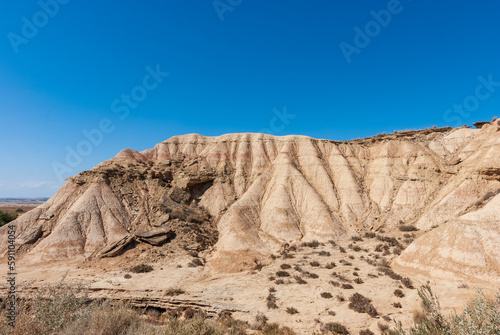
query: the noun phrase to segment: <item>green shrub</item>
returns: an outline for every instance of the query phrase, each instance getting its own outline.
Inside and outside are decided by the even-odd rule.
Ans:
[[[0,211],[0,226],[2,226],[16,219],[18,215],[6,213],[2,211]]]

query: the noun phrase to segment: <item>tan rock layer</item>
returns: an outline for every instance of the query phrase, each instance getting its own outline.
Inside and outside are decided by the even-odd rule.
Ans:
[[[500,167],[500,125],[496,121],[480,125],[481,129],[457,128],[434,128],[421,131],[408,131],[360,140],[341,142],[314,139],[303,136],[278,137],[262,134],[230,134],[217,137],[207,137],[195,134],[174,137],[140,153],[130,149],[122,150],[116,157],[70,179],[53,198],[16,220],[18,241],[32,260],[49,260],[88,256],[131,235],[147,231],[159,226],[176,227],[174,241],[184,239],[186,244],[197,241],[193,248],[200,250],[208,248],[216,242],[209,264],[219,271],[239,271],[255,265],[255,259],[265,258],[286,243],[315,240],[336,240],[369,230],[394,229],[401,223],[412,224],[428,232],[414,242],[394,263],[402,270],[437,273],[441,271],[456,272],[458,265],[462,274],[490,278],[499,277],[500,256],[487,248],[500,242],[497,213],[488,204],[494,198],[485,196],[500,189],[498,174]],[[0,229],[0,251],[6,253],[6,227]],[[465,219],[478,212],[477,221]],[[475,246],[470,249],[463,247],[469,243]]]

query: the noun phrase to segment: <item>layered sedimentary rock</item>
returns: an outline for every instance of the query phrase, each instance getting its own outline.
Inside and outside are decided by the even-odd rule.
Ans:
[[[457,266],[464,275],[485,277],[488,281],[499,275],[500,254],[495,246],[500,245],[498,208],[500,183],[500,125],[496,121],[482,124],[480,129],[458,128],[437,128],[380,135],[367,139],[341,142],[298,136],[279,137],[262,134],[230,134],[217,137],[207,137],[195,134],[174,137],[142,152],[126,149],[113,158],[72,178],[47,202],[17,219],[17,242],[26,258],[38,261],[93,257],[103,250],[112,250],[133,235],[138,242],[159,227],[172,233],[168,236],[151,236],[157,245],[165,243],[180,243],[185,250],[210,250],[209,264],[218,271],[239,271],[253,266],[256,260],[267,257],[287,243],[316,240],[337,240],[368,231],[397,229],[400,224],[412,224],[426,232],[405,250],[394,264],[403,271],[431,272],[437,275],[457,271]],[[5,254],[6,231],[6,227],[0,229],[0,250]]]

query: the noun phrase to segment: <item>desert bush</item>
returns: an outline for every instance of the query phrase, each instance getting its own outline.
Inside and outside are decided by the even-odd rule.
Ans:
[[[325,265],[326,270],[327,269],[332,269],[337,266],[336,265],[334,262],[333,262],[331,262]]]
[[[360,278],[359,277],[357,278],[353,281],[357,284],[362,284],[365,282]]]
[[[299,313],[297,309],[293,307],[287,307],[286,310],[287,313],[292,315],[295,314]]]
[[[328,311],[328,315],[332,316],[336,316],[336,312],[334,311]]]
[[[396,297],[403,298],[405,296],[404,292],[400,289],[396,289],[394,292],[394,294]]]
[[[313,267],[319,267],[320,265],[320,263],[316,261],[312,261],[311,263],[310,261],[310,265]]]
[[[403,278],[402,276],[394,272],[392,269],[384,267],[379,267],[378,270],[379,271],[390,277],[391,279],[398,280],[402,280]]]
[[[280,285],[285,284],[285,281],[282,279],[276,279],[275,282],[275,284]]]
[[[367,329],[363,329],[365,330],[360,330],[359,335],[374,335],[376,334],[371,331],[372,330]]]
[[[359,313],[366,313],[371,316],[374,317],[378,315],[378,313],[374,306],[371,303],[371,299],[367,298],[362,295],[358,293],[354,293],[349,299],[350,302],[348,306],[351,309]]]
[[[351,240],[355,242],[359,241],[363,241],[363,239],[359,236],[353,236],[352,235]]]
[[[404,249],[400,247],[395,247],[393,250],[393,254],[396,255],[400,255],[403,251]]]
[[[378,322],[378,324],[377,324],[380,331],[383,333],[387,332],[389,329],[390,328],[389,325],[384,323]]]
[[[307,247],[316,248],[321,244],[316,240],[314,240],[310,242],[304,242],[300,245],[303,247]]]
[[[164,293],[165,296],[177,296],[185,293],[185,291],[179,288],[168,288]]]
[[[358,272],[354,271],[353,274],[353,276],[359,277],[359,276]]]
[[[153,271],[153,267],[149,265],[145,264],[141,264],[134,266],[129,269],[130,272],[137,273],[145,273]]]
[[[304,275],[308,277],[309,278],[316,279],[320,277],[317,274],[309,272],[304,272]]]
[[[298,284],[307,284],[307,281],[306,281],[301,277],[297,275],[295,275],[294,278]]]
[[[339,251],[342,253],[346,253],[346,250],[342,247],[339,246]]]
[[[254,266],[253,270],[261,271],[265,266],[265,265],[256,260],[255,262],[255,266]]]
[[[376,234],[372,232],[366,232],[364,235],[365,238],[375,238],[376,236]]]
[[[401,279],[401,281],[403,284],[405,286],[410,289],[414,289],[413,283],[412,282],[410,278],[406,277],[405,277]]]
[[[271,292],[267,295],[266,302],[268,309],[277,309],[278,307],[276,303],[277,299],[275,295]]]
[[[340,283],[336,281],[330,281],[329,283],[335,287],[339,287],[340,285]]]
[[[327,256],[327,257],[331,256],[331,253],[326,251],[320,251],[318,254],[321,256]]]
[[[459,285],[458,288],[465,289],[469,287],[466,283],[463,283]]]
[[[282,264],[281,263],[280,268],[284,270],[292,268],[291,267],[291,265],[287,264]]]
[[[84,317],[80,316],[76,318],[70,323],[65,325],[64,329],[56,334],[61,335],[71,335],[75,334],[84,335],[90,335],[97,334],[110,335],[144,333],[149,333],[153,330],[151,324],[144,322],[141,318],[139,313],[135,310],[122,304],[114,306],[105,303],[103,304],[98,304],[87,310],[88,316]]]
[[[276,275],[279,277],[290,277],[290,274],[286,271],[279,271],[275,273],[277,274]]]
[[[82,285],[72,285],[61,282],[55,285],[49,285],[39,288],[34,296],[28,301],[19,301],[15,327],[14,330],[8,325],[6,319],[2,318],[0,325],[0,333],[5,334],[25,335],[46,334],[54,333],[61,330],[68,324],[73,322],[81,317],[88,317],[90,313],[89,309],[85,308],[88,300],[87,291]]]
[[[271,287],[267,290],[271,293],[274,293],[278,291],[273,287]]]
[[[194,259],[190,262],[188,263],[188,267],[195,267],[202,266],[204,265],[203,261],[199,258],[196,258]]]
[[[337,294],[339,295],[336,295],[336,297],[339,302],[343,302],[345,301],[345,297],[341,294]]]
[[[323,292],[319,295],[322,295],[320,296],[326,299],[328,299],[332,298],[332,294],[328,292]]]
[[[354,251],[357,252],[361,251],[363,249],[357,245],[353,244],[349,244],[348,247],[349,248]]]
[[[272,324],[268,324],[257,334],[260,335],[295,335],[296,333],[291,329],[287,327],[282,327],[275,323],[270,323]]]
[[[413,225],[401,225],[398,227],[400,231],[406,232],[413,231],[417,231],[418,229]]]
[[[401,246],[397,239],[393,237],[389,237],[381,235],[377,235],[376,239],[382,242],[384,242],[390,247]]]
[[[402,304],[400,302],[396,302],[392,304],[395,308],[402,308]]]
[[[326,332],[330,332],[334,334],[346,335],[350,333],[348,332],[347,328],[343,325],[342,324],[335,322],[331,322],[333,323],[327,323],[322,325],[321,327],[321,331]]]
[[[260,312],[255,316],[255,319],[251,327],[254,330],[263,330],[264,328],[267,324],[268,319],[267,316]]]
[[[345,284],[345,283],[341,285],[342,289],[353,289],[355,288],[351,285],[349,284]]]

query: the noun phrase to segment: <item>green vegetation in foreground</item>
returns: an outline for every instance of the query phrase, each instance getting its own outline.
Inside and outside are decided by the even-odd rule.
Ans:
[[[18,215],[6,213],[2,211],[0,211],[0,226],[2,226],[16,219]]]
[[[265,314],[259,313],[253,322],[245,322],[231,318],[230,313],[224,312],[217,316],[209,318],[202,312],[188,308],[172,310],[162,314],[154,310],[139,309],[124,305],[111,305],[108,301],[90,302],[87,295],[88,290],[80,286],[61,283],[57,285],[42,287],[29,301],[19,301],[16,328],[9,327],[5,315],[7,305],[5,299],[0,299],[0,308],[2,312],[0,319],[0,334],[25,335],[53,334],[58,335],[136,335],[243,335],[247,334],[266,335],[295,335],[295,331],[269,322]],[[500,334],[500,291],[494,300],[488,300],[479,288],[476,294],[468,303],[465,309],[459,314],[444,316],[441,312],[438,299],[428,284],[417,290],[422,300],[423,311],[418,315],[414,325],[405,332],[397,321],[394,330],[386,326],[381,328],[382,334],[393,335],[440,335],[444,334],[475,335],[489,335]],[[322,331],[315,334],[358,334],[358,332],[349,332],[349,327],[337,322],[321,324]],[[369,329],[359,331],[359,334],[374,334]]]
[[[397,322],[396,330],[389,333],[400,335],[492,335],[500,334],[500,290],[497,294],[494,300],[487,299],[482,291],[478,288],[475,296],[468,302],[466,308],[460,313],[446,316],[442,314],[437,296],[433,293],[428,282],[417,291],[422,301],[423,313],[416,317],[415,324],[407,331],[403,330],[401,324]]]

